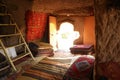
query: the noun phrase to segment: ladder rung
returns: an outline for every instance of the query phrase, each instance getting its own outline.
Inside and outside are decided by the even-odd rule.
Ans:
[[[0,69],[0,73],[1,72],[9,68],[11,66],[9,65],[7,66],[6,66]]]
[[[21,53],[21,54],[11,60],[14,62],[30,54],[28,53]]]
[[[17,36],[21,34],[19,33],[14,33],[16,34],[12,34],[4,35],[0,35],[0,37],[6,37],[13,36]]]
[[[0,26],[16,26],[16,24],[0,24]]]
[[[17,47],[25,44],[26,43],[22,43],[12,46],[7,47],[5,48]]]

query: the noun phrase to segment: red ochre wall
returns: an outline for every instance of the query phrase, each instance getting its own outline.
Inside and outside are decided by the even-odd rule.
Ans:
[[[85,17],[84,27],[83,40],[83,44],[94,44],[95,47],[95,17],[93,16],[89,16],[91,17]]]

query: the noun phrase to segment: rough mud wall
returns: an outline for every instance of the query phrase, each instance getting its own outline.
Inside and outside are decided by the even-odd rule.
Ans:
[[[65,20],[68,14],[71,20],[71,15],[74,16],[74,15],[77,17],[72,17],[72,21],[73,19],[75,23],[74,24],[76,28],[75,30],[77,30],[79,29],[80,33],[81,32],[81,36],[79,40],[76,40],[75,44],[76,43],[82,43],[83,36],[82,34],[83,34],[81,30],[82,28],[83,30],[83,26],[80,25],[84,25],[79,21],[78,20],[86,16],[94,15],[93,14],[92,8],[93,2],[93,0],[6,0],[9,11],[13,16],[13,17],[18,25],[21,29],[22,33],[25,35],[26,26],[25,21],[25,14],[27,10],[30,10],[37,11],[45,13],[49,13],[53,15],[58,15],[62,16],[62,19]],[[58,16],[57,18],[59,18]]]
[[[120,9],[119,0],[95,0],[95,9],[96,25],[96,80],[104,80],[102,79],[109,80],[119,80],[120,78],[119,73],[120,75]]]

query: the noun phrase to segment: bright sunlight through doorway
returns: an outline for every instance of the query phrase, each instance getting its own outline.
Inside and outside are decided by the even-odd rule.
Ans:
[[[80,35],[78,31],[74,31],[74,25],[68,22],[64,22],[60,25],[60,29],[58,30],[57,41],[58,46],[58,50],[69,51],[71,50],[69,50],[71,46],[72,47],[74,45],[74,41],[78,38],[80,37]]]

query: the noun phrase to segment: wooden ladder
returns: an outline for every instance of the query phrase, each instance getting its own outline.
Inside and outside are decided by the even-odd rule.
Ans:
[[[2,50],[4,55],[6,56],[12,67],[15,71],[17,71],[17,67],[16,69],[14,62],[28,55],[34,60],[34,58],[25,40],[19,28],[15,22],[14,21],[12,16],[10,15],[12,14],[8,14],[6,11],[2,13],[0,13],[0,31],[1,29],[0,34],[0,50]],[[10,52],[9,54],[8,49],[12,48],[13,46],[15,49],[16,55],[17,53],[16,48],[21,48],[22,52],[23,53],[21,53],[15,57],[13,57],[9,56]],[[11,38],[14,37],[16,42],[15,44],[13,44],[10,42],[9,44],[9,39]],[[8,22],[4,22],[5,19],[3,18],[7,16],[9,19],[8,19],[9,21]],[[6,8],[6,5],[2,4],[4,5],[0,4],[0,7],[2,7]],[[3,22],[2,20],[3,19]],[[13,42],[14,43],[14,40]]]

